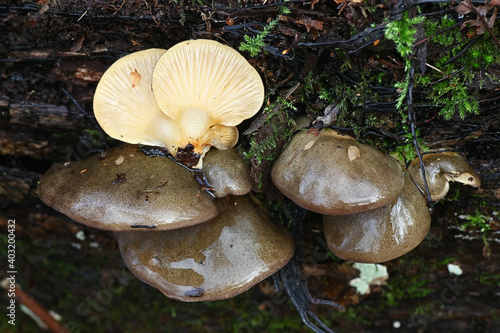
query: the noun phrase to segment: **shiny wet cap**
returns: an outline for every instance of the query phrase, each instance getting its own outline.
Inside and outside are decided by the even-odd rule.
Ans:
[[[403,187],[404,182],[401,168],[396,160],[369,146],[358,142],[349,136],[344,136],[331,129],[323,129],[319,133],[303,131],[295,135],[273,166],[271,175],[274,183],[280,190],[284,194],[300,206],[311,211],[327,215],[339,215],[352,214],[381,207],[388,204],[397,198]]]
[[[424,198],[409,176],[405,174],[405,182],[403,190],[394,202],[380,208],[352,215],[324,216],[323,221],[324,232],[327,243],[332,253],[343,259],[365,263],[378,263],[388,261],[403,255],[416,247],[425,237],[430,227],[431,217]]]
[[[273,222],[268,214],[253,203],[249,195],[233,197],[225,212],[212,220],[198,225],[176,230],[157,232],[120,232],[116,234],[123,260],[132,273],[140,279],[164,293],[167,297],[186,302],[207,301],[226,299],[238,295],[283,267],[292,257],[294,250],[292,236],[286,228]]]
[[[83,160],[53,165],[40,179],[37,190],[43,202],[78,222],[99,229],[115,231],[155,229],[153,230],[167,230],[180,228],[204,222],[220,214],[227,206],[226,199],[213,199],[201,189],[199,184],[195,181],[191,172],[167,158],[146,156],[136,145],[125,145],[107,151],[102,155],[95,155]]]

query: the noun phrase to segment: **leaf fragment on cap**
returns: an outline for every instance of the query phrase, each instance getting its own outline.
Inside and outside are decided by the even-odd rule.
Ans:
[[[357,158],[360,157],[360,151],[358,147],[354,146],[349,146],[348,149],[348,157],[350,161],[352,161]]]

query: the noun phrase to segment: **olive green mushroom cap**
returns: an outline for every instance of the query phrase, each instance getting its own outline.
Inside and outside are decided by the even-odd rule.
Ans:
[[[352,214],[384,206],[396,199],[403,187],[404,182],[401,168],[396,160],[367,145],[356,142],[352,137],[340,135],[336,131],[329,129],[323,129],[317,134],[306,131],[299,132],[292,139],[273,166],[271,175],[274,183],[280,191],[300,206],[306,209],[326,215],[339,215]]]
[[[43,202],[78,222],[92,227],[111,231],[142,230],[147,227],[157,230],[166,230],[184,227],[204,222],[220,214],[227,206],[227,199],[213,199],[201,189],[199,184],[195,181],[192,173],[169,159],[147,156],[135,145],[125,145],[105,151],[104,156],[96,155],[83,160],[54,165],[41,178],[38,185],[38,193]]]
[[[431,217],[424,198],[409,176],[405,174],[405,184],[403,190],[397,199],[392,203],[383,207],[353,215],[331,216],[323,216],[323,223],[325,238],[330,249],[334,254],[342,259],[365,263],[379,263],[394,259],[414,249],[425,237],[430,227]]]
[[[268,215],[253,203],[249,195],[232,198],[226,211],[214,219],[205,223],[181,229],[159,232],[121,232],[116,234],[123,260],[127,266],[138,278],[161,291],[168,297],[185,302],[208,301],[225,299],[238,295],[283,267],[292,257],[294,250],[293,240],[290,233],[285,227],[275,224]]]
[[[449,181],[457,182],[474,187],[479,187],[481,183],[480,177],[464,159],[461,155],[455,152],[436,152],[423,155],[422,158],[425,169],[425,174],[432,202],[442,199],[447,193],[449,189]],[[425,185],[422,177],[419,158],[415,158],[410,164],[407,169],[414,181],[424,194],[425,192]]]
[[[243,195],[249,193],[252,189],[253,184],[250,175],[250,167],[239,154],[236,149],[221,150],[213,148],[205,156],[202,170],[207,179],[209,184],[215,189],[215,197],[224,197],[228,195]]]

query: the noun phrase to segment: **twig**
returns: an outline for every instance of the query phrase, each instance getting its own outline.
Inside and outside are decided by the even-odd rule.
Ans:
[[[438,70],[438,71],[444,75],[445,76],[441,78],[436,81],[428,83],[428,85],[434,85],[452,77],[456,75],[462,71],[463,71],[464,68],[462,68],[450,74],[449,75],[445,74]],[[434,67],[428,66],[430,67],[434,69]]]
[[[472,8],[478,17],[481,21],[484,26],[485,27],[492,38],[497,47],[500,49],[500,43],[497,39],[494,33],[491,28],[485,20],[484,16],[480,14],[476,7],[471,4],[470,7],[471,8]],[[495,12],[496,14],[496,10],[495,8]]]
[[[61,89],[66,96],[71,100],[78,109],[81,112],[94,124],[96,129],[100,132],[102,139],[103,137],[103,142],[102,142],[107,149],[108,147],[105,137],[107,137],[106,136],[94,117],[91,117],[86,111],[70,93],[63,87]]]
[[[25,306],[43,322],[54,333],[71,333],[64,325],[53,318],[45,308],[41,305],[33,298],[25,292],[21,290],[20,286],[16,284],[15,292],[16,300]],[[3,280],[1,286],[5,289],[7,289],[4,282],[8,280]]]
[[[462,23],[460,22],[457,23],[440,31],[433,34],[418,41],[414,44],[414,47],[420,45],[420,44],[425,42],[436,36],[454,28],[460,25]]]
[[[409,75],[407,93],[407,100],[408,114],[413,142],[420,164],[420,168],[421,176],[424,182],[424,185],[428,202],[432,201],[428,184],[425,173],[425,167],[423,162],[421,153],[416,134],[416,122],[415,111],[412,98],[414,83],[414,61],[412,61],[411,67],[409,71]]]
[[[78,22],[87,14],[88,10],[89,9],[85,10],[81,16],[77,19],[77,23]]]
[[[456,60],[466,53],[467,50],[477,41],[481,38],[482,38],[483,35],[479,36],[478,36],[472,40],[467,43],[460,52],[442,64],[445,65],[446,65]]]

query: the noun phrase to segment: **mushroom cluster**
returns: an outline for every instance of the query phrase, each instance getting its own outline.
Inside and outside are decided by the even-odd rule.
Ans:
[[[343,259],[366,263],[379,263],[394,259],[412,250],[424,239],[430,227],[431,219],[423,194],[425,190],[419,167],[419,160],[412,162],[406,173],[395,159],[378,151],[370,146],[360,143],[350,136],[342,135],[331,129],[323,129],[319,131],[313,130],[300,132],[293,137],[273,166],[271,175],[274,183],[280,191],[300,206],[323,215],[323,225],[326,241],[331,251],[337,256]],[[431,198],[436,201],[447,193],[449,180],[459,181],[477,187],[480,183],[479,177],[457,153],[436,153],[427,155],[424,159],[425,172],[432,193],[441,193]]]
[[[128,55],[115,62],[104,74],[96,89],[94,101],[95,116],[102,128],[112,137],[127,143],[83,160],[54,165],[39,181],[38,192],[43,202],[86,226],[114,231],[124,263],[137,277],[173,299],[190,302],[225,299],[237,295],[282,268],[294,254],[293,238],[287,228],[273,222],[268,213],[249,194],[252,188],[249,167],[234,148],[238,140],[237,125],[256,114],[264,101],[264,86],[257,71],[235,50],[209,39],[181,42],[168,50],[150,49]],[[406,170],[393,158],[351,137],[326,128],[315,128],[295,135],[272,167],[271,178],[281,192],[303,208],[323,215],[325,237],[332,252],[340,258],[359,262],[376,263],[392,260],[415,248],[427,235],[431,219],[423,193],[430,192],[432,200],[439,200],[447,193],[450,180],[478,187],[480,178],[459,154],[447,152],[435,152],[413,161]]]
[[[264,87],[258,72],[234,49],[211,40],[191,40],[177,44],[168,50],[158,49],[150,49],[133,53],[118,60],[105,72],[96,89],[94,100],[94,112],[97,120],[106,133],[115,139],[132,144],[140,144],[166,148],[170,154],[191,167],[201,167],[203,156],[212,146],[223,150],[233,147],[239,138],[236,126],[244,120],[253,116],[262,106],[264,95]]]
[[[121,58],[106,71],[97,87],[94,100],[94,110],[98,122],[109,135],[127,143],[86,159],[52,166],[38,182],[38,192],[42,201],[76,221],[89,226],[115,232],[125,264],[140,279],[158,289],[167,296],[182,301],[199,301],[225,299],[239,294],[283,267],[293,255],[294,245],[290,232],[283,226],[274,223],[265,210],[253,201],[250,193],[252,185],[248,166],[233,147],[238,139],[237,125],[243,120],[252,116],[261,108],[264,96],[263,84],[257,72],[239,53],[228,47],[210,40],[195,40],[180,43],[168,50],[154,49],[137,52]]]

